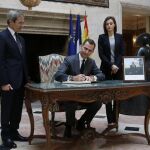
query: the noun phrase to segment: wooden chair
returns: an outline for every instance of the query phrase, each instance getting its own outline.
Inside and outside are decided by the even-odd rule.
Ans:
[[[58,68],[63,61],[65,57],[66,56],[64,56],[57,54],[48,54],[50,55],[40,56],[39,57],[39,64],[40,78],[42,83],[47,83],[54,82],[54,75],[58,69]],[[51,113],[51,118],[50,125],[51,123],[52,136],[56,138],[55,127],[63,124],[65,124],[61,122],[60,124],[60,121],[58,125],[58,122],[56,126],[55,117],[55,112],[63,112],[64,110],[65,109],[61,108],[58,102],[53,103],[55,104],[51,104],[49,109]]]

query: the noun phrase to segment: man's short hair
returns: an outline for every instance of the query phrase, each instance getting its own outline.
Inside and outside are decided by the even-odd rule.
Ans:
[[[23,16],[24,16],[22,11],[16,10],[10,10],[7,15],[7,23],[8,25],[11,21],[15,22],[16,21],[18,17]]]
[[[84,39],[86,40],[81,44],[84,45],[88,42],[90,45],[94,45],[94,50],[96,45],[95,42],[95,41],[89,38],[88,39]]]

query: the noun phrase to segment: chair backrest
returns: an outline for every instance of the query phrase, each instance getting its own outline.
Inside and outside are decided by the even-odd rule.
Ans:
[[[66,56],[64,56],[57,54],[48,54],[50,55],[40,56],[39,57],[39,64],[40,76],[41,82],[47,83],[48,82],[54,82],[54,75],[58,69],[58,68],[63,61],[65,57]]]

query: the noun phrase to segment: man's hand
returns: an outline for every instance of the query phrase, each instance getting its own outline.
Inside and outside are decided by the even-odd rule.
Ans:
[[[73,81],[85,81],[86,80],[86,76],[83,74],[78,74],[80,75],[73,76]]]
[[[94,76],[86,76],[83,74],[78,74],[80,75],[73,76],[73,81],[94,81]]]
[[[92,81],[90,82],[94,81],[94,76],[86,76],[86,81]]]
[[[13,90],[12,86],[9,84],[5,85],[4,85],[1,87],[2,91],[8,91]]]
[[[111,74],[116,74],[117,73],[119,69],[116,65],[112,65],[112,69],[111,67],[112,71],[111,69]]]

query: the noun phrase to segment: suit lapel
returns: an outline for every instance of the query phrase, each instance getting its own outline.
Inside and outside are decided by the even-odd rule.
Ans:
[[[75,60],[73,66],[74,68],[73,71],[74,69],[76,74],[80,74],[80,67],[79,54],[75,55]]]
[[[8,35],[10,39],[14,44],[15,45],[17,46],[17,44],[14,38],[8,29],[6,29],[7,35]]]
[[[115,48],[116,50],[116,46],[117,46],[119,41],[118,36],[119,35],[115,34]]]
[[[110,50],[110,44],[108,35],[105,35],[106,44],[108,47],[109,53],[111,53]]]
[[[21,56],[21,54],[19,48],[14,38],[8,29],[6,29],[6,32],[11,42],[12,43],[14,43],[12,44],[16,47],[17,53],[18,51]]]

